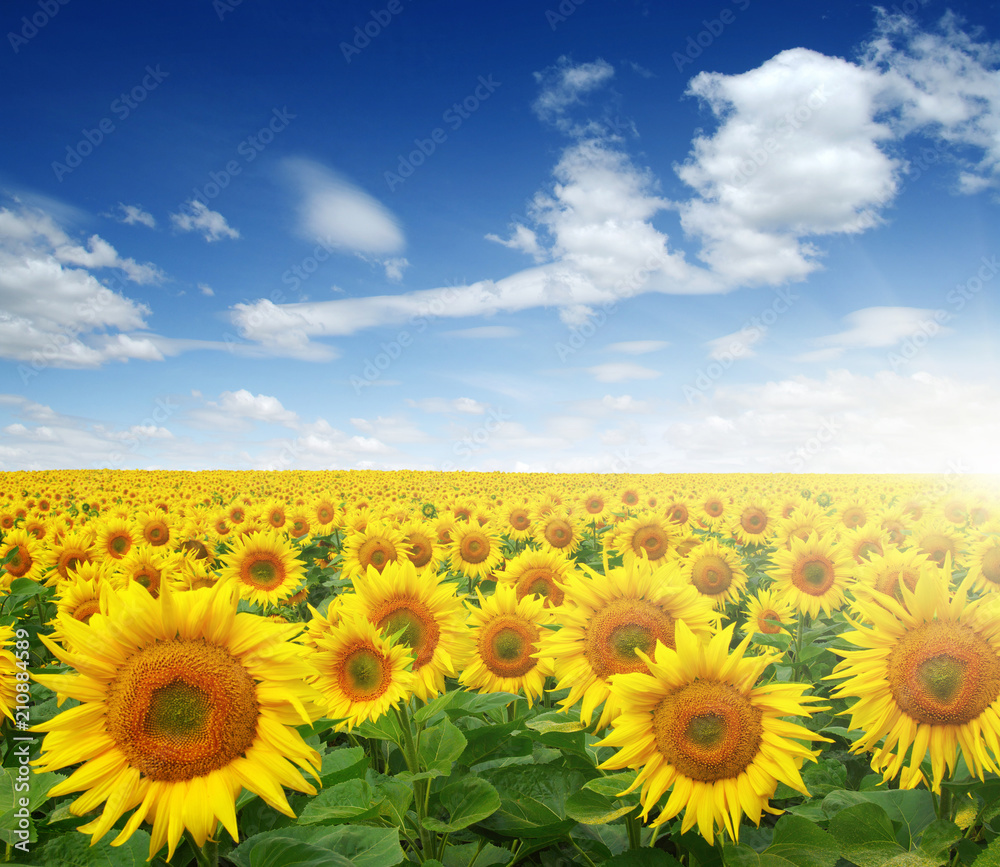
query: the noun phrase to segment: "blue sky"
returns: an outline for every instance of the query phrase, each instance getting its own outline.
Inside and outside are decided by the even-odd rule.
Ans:
[[[685,5],[599,0],[490,4],[403,0],[305,4],[193,0],[152,8],[129,3],[39,0],[4,4],[0,67],[5,132],[0,150],[0,468],[385,468],[577,472],[1000,472],[997,344],[1000,237],[1000,31],[996,3],[811,4],[731,0]]]

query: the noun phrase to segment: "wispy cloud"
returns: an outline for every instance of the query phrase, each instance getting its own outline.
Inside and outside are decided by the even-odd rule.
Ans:
[[[226,219],[221,213],[212,210],[199,200],[191,200],[187,204],[188,211],[170,215],[171,221],[177,229],[183,232],[199,231],[208,243],[217,241],[223,238],[239,239],[240,235],[239,231],[229,225]]]

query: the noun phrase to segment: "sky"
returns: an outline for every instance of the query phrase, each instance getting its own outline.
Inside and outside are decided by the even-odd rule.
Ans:
[[[3,132],[0,138],[0,471],[63,468],[162,469],[412,469],[523,472],[999,473],[1000,18],[998,2],[912,0],[890,5],[712,0],[680,4],[633,0],[520,0],[491,4],[405,0],[285,4],[263,0],[179,0],[171,4],[9,0],[0,11]]]

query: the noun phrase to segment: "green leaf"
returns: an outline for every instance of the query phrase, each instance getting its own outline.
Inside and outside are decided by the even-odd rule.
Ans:
[[[424,821],[424,828],[439,833],[449,833],[463,829],[487,818],[500,808],[500,797],[495,788],[485,780],[472,776],[464,776],[443,788],[439,795],[440,802],[448,812],[449,817],[447,823],[428,816]]]
[[[723,855],[724,863],[729,867],[814,867],[834,867],[839,859],[839,848],[833,837],[808,820],[794,815],[783,815],[775,825],[773,841],[761,854],[744,844],[737,846],[725,845]]]
[[[385,713],[376,720],[363,722],[354,729],[355,734],[366,738],[390,741],[398,745],[402,745],[403,735],[396,717],[394,713]]]
[[[950,851],[952,847],[962,836],[962,832],[956,823],[947,820],[937,819],[924,830],[920,843],[920,849],[928,855],[945,861],[949,860]]]
[[[460,693],[456,689],[441,695],[426,704],[413,713],[413,718],[416,722],[421,723],[430,719],[438,713],[446,709],[455,699]]]
[[[580,771],[552,766],[540,771],[535,765],[517,765],[483,771],[480,775],[494,785],[501,798],[500,808],[482,823],[485,828],[503,836],[535,839],[560,836],[573,827],[575,821],[566,815],[565,804],[570,794],[580,790],[590,776]]]
[[[145,867],[149,853],[150,837],[145,831],[136,830],[122,846],[111,847],[111,841],[115,836],[109,833],[91,848],[90,837],[74,831],[48,840],[31,856],[46,867]],[[164,856],[167,850],[162,848],[161,852]]]
[[[47,588],[42,584],[30,578],[23,577],[12,580],[8,592],[10,597],[15,598],[27,598],[45,593]]]
[[[327,788],[348,780],[364,778],[369,762],[368,758],[361,747],[345,747],[333,749],[323,756],[320,777],[323,788]]]
[[[422,732],[418,749],[418,756],[421,766],[429,770],[438,770],[446,776],[451,773],[453,763],[460,757],[467,744],[467,740],[460,730],[449,720],[447,719]]]
[[[515,720],[501,724],[491,724],[463,731],[467,741],[467,745],[459,760],[461,765],[469,767],[482,761],[488,756],[502,748],[506,749],[511,740],[519,740],[520,748],[524,749],[523,745],[527,742],[527,751],[520,754],[530,753],[531,743],[527,738],[518,738],[510,739],[510,734],[520,725]],[[511,754],[504,751],[504,755]]]
[[[413,787],[392,777],[369,771],[366,778],[375,791],[375,797],[381,799],[379,811],[381,815],[398,827],[404,827],[406,815],[408,809],[413,800]]]
[[[563,713],[553,712],[538,716],[526,722],[528,728],[543,734],[551,732],[576,732],[584,730],[586,726],[579,720],[573,720]]]
[[[680,862],[663,850],[654,848],[645,847],[624,852],[605,861],[603,867],[680,867]]]
[[[444,856],[444,867],[468,867],[474,861],[476,867],[493,867],[493,865],[508,864],[511,859],[511,851],[491,844],[470,843],[461,845],[450,845],[446,848]]]
[[[350,825],[331,826],[302,826],[285,828],[257,835],[246,840],[225,857],[239,867],[330,867],[394,867],[405,859],[399,843],[398,829]]]
[[[844,809],[862,803],[878,804],[884,810],[891,821],[900,825],[896,838],[904,850],[912,849],[916,839],[923,830],[935,820],[936,814],[931,793],[925,789],[905,790],[850,791],[844,790],[831,792],[823,799],[822,806],[824,812],[831,816]]]
[[[53,773],[19,775],[14,768],[0,767],[0,841],[13,845],[23,840],[19,834],[21,818],[26,818],[29,842],[34,842],[37,838],[31,813],[47,800],[47,791],[66,777]],[[32,747],[26,740],[11,748],[16,751],[22,743]],[[27,817],[17,817],[17,812],[27,811]],[[28,765],[19,765],[27,771]]]
[[[972,863],[974,867],[1000,867],[1000,837],[997,837],[984,849]]]
[[[594,791],[584,789],[579,792],[570,795],[566,801],[565,806],[567,816],[579,822],[590,825],[607,824],[635,810],[635,803],[629,803],[616,806],[612,798]]]
[[[635,780],[637,774],[633,771],[627,771],[622,773],[591,779],[584,784],[583,789],[595,792],[610,798],[618,798],[620,793],[629,788]],[[639,803],[639,792],[637,790],[623,797],[633,799],[633,803]]]
[[[802,777],[807,789],[814,798],[820,798],[835,790],[847,788],[847,767],[841,762],[834,758],[821,758],[817,764],[811,764],[802,771]]]
[[[371,786],[365,780],[351,779],[337,784],[320,792],[317,796],[311,798],[298,818],[298,825],[307,825],[320,824],[324,825],[345,824],[372,818],[378,814],[382,801],[374,798]]]
[[[892,823],[884,809],[874,804],[858,804],[840,811],[830,821],[829,832],[840,844],[842,855],[860,867],[880,867],[905,851],[896,840]]]

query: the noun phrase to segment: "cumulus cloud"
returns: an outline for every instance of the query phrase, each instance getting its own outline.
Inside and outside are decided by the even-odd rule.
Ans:
[[[128,225],[142,224],[150,228],[155,228],[156,222],[152,214],[145,211],[139,206],[120,203],[118,206],[122,212],[116,218],[121,222]]]
[[[238,239],[240,235],[239,231],[229,225],[226,219],[221,213],[209,209],[207,205],[198,200],[191,200],[186,205],[188,211],[170,215],[171,220],[176,228],[182,232],[199,231],[207,242],[213,242],[225,238]]]

